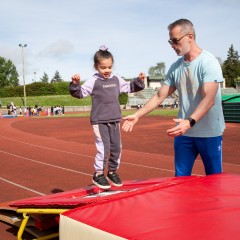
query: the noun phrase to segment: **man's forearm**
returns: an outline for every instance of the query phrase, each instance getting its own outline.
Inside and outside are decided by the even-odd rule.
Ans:
[[[170,87],[164,84],[158,91],[159,92],[155,95],[145,104],[143,108],[140,109],[134,114],[139,118],[147,114],[157,108],[167,97],[173,93],[176,89],[172,87]]]
[[[138,110],[135,114],[139,118],[147,114],[157,108],[161,103],[164,99],[161,99],[161,98],[157,96],[159,95],[154,95],[142,108]]]
[[[204,84],[203,93],[203,95],[204,97],[195,110],[191,115],[191,117],[197,121],[198,121],[207,114],[207,113],[212,107],[215,103],[215,99],[219,85],[218,83],[206,83],[208,84]]]
[[[214,99],[203,99],[199,104],[195,111],[191,115],[192,118],[196,120],[194,121],[198,121],[207,114],[207,112],[211,109],[214,104]]]

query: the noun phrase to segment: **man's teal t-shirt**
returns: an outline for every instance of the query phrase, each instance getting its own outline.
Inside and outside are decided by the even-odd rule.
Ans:
[[[164,83],[169,86],[176,88],[179,94],[179,109],[178,118],[186,119],[188,117],[193,113],[200,102],[203,98],[202,91],[202,87],[204,83],[211,82],[223,82],[222,70],[218,61],[215,56],[208,52],[203,49],[201,53],[197,58],[191,62],[187,63],[184,61],[184,57],[180,58],[174,63],[173,63],[168,72]],[[221,94],[220,84],[217,92],[214,106],[210,109],[206,115],[195,124],[193,128],[189,129],[183,136],[200,137],[214,137],[222,135],[225,128],[225,124],[222,107]]]

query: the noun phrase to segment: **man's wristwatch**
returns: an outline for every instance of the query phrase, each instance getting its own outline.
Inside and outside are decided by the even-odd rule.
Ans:
[[[189,120],[191,128],[192,127],[194,126],[196,122],[193,118],[189,117],[186,119]]]

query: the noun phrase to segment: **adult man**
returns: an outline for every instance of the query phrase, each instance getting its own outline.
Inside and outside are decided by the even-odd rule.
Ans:
[[[170,39],[168,41],[178,56],[182,56],[171,66],[167,74],[164,84],[159,90],[157,95],[154,96],[139,110],[135,114],[125,117],[126,120],[122,127],[124,131],[132,131],[133,125],[137,122],[139,118],[153,110],[161,104],[163,100],[177,90],[179,94],[179,111],[178,118],[174,119],[176,126],[166,131],[168,135],[174,137],[175,165],[175,176],[186,176],[191,175],[194,162],[199,153],[201,157],[207,174],[222,173],[222,136],[225,126],[221,102],[221,93],[220,84],[223,80],[221,68],[216,58],[210,53],[198,47],[196,40],[195,30],[193,24],[188,19],[179,19],[168,26]]]

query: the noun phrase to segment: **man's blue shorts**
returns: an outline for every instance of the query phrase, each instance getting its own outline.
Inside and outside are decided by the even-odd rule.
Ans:
[[[206,175],[218,173],[222,173],[222,136],[212,137],[196,137],[178,136],[180,137],[175,137],[174,141],[175,161],[175,176],[191,176],[193,165],[199,153],[204,165]]]

